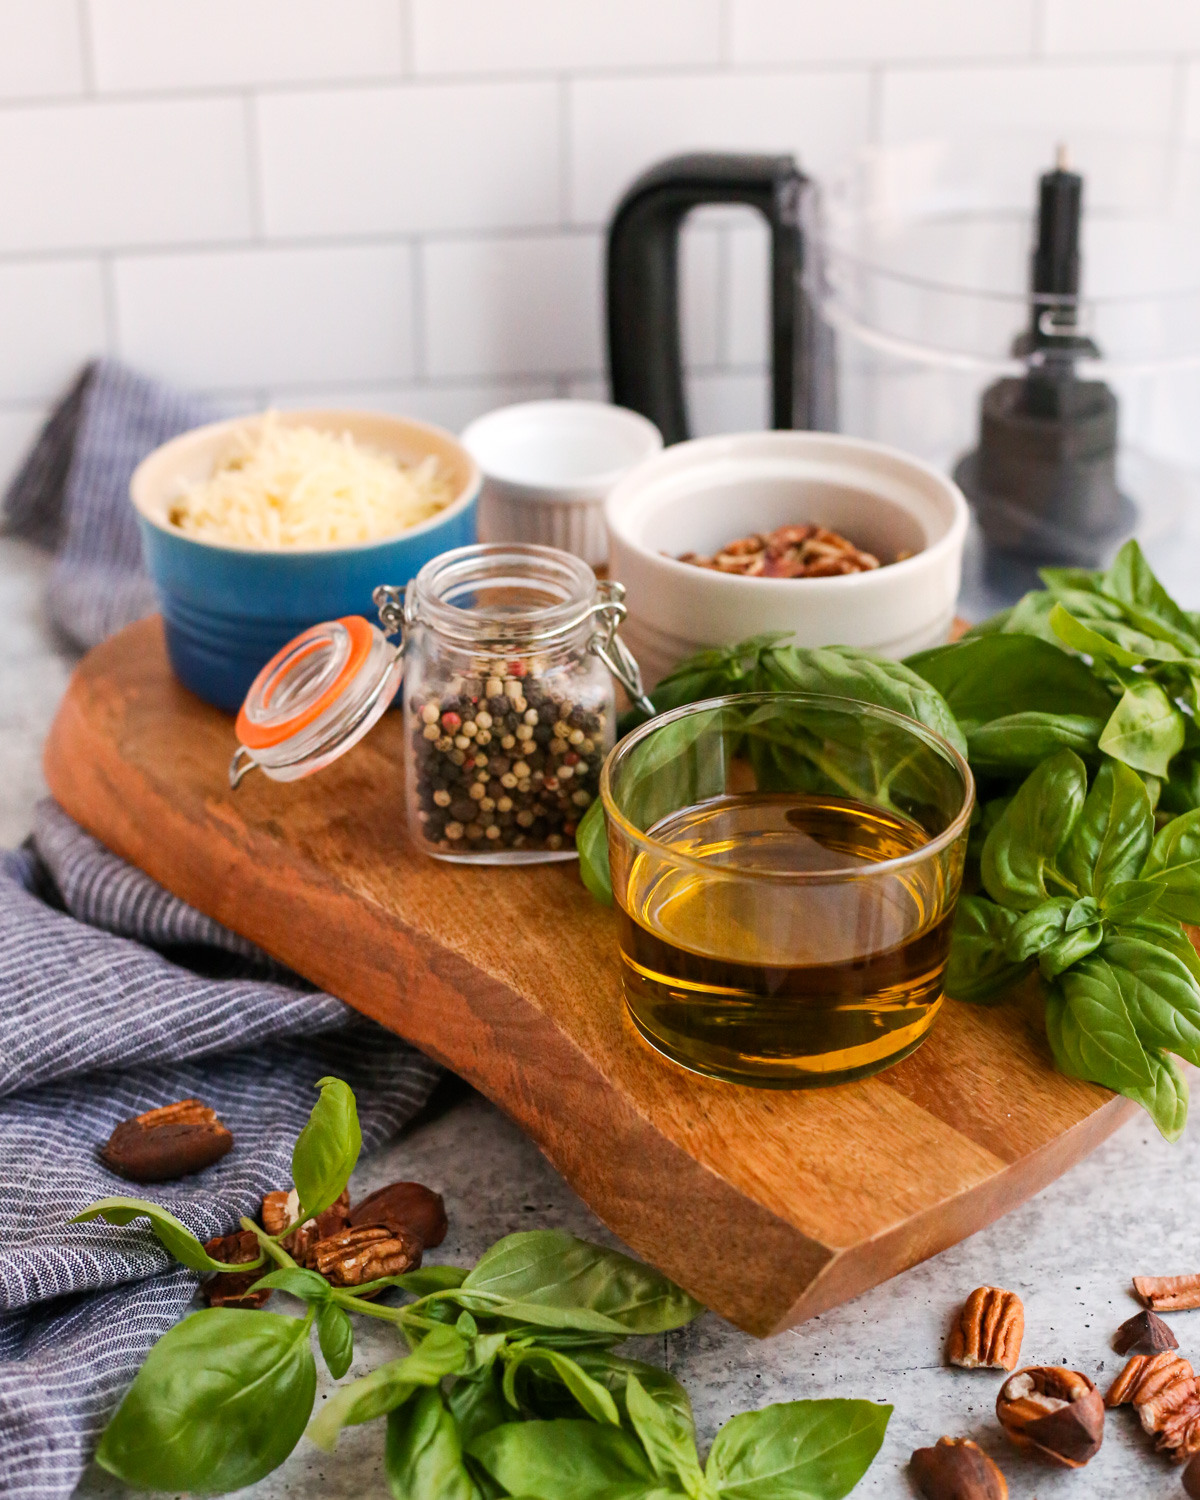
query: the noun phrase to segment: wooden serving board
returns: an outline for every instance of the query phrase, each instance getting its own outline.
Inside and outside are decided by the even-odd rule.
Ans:
[[[454,1069],[514,1118],[614,1232],[715,1310],[754,1334],[767,1335],[823,1311],[958,1241],[1023,1201],[1094,1149],[1134,1108],[1104,1089],[1054,1074],[1045,1045],[1013,1005],[985,1010],[947,1001],[926,1043],[899,1065],[869,1079],[815,1091],[764,1091],[703,1079],[672,1065],[639,1039],[623,1011],[613,913],[588,897],[573,864],[485,869],[439,863],[412,849],[404,829],[400,716],[389,714],[363,743],[318,776],[286,786],[253,774],[232,794],[225,774],[235,744],[231,721],[181,688],[170,675],[160,623],[154,618],[129,628],[88,655],[74,675],[46,746],[45,769],[52,792],[66,810],[102,841],[183,898]]]

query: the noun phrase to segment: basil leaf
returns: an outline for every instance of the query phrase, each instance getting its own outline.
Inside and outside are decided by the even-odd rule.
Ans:
[[[1047,713],[1020,713],[999,718],[984,724],[964,723],[969,760],[974,770],[995,773],[1033,769],[1043,760],[1061,749],[1070,749],[1081,755],[1094,755],[1107,720],[1103,718]]]
[[[502,1373],[497,1363],[494,1361],[476,1375],[468,1377],[462,1376],[455,1379],[447,1399],[449,1408],[456,1422],[462,1445],[467,1448],[475,1437],[498,1426],[508,1423],[512,1415],[501,1389]]]
[[[1057,982],[1066,1008],[1062,1034],[1069,1039],[1071,1066],[1065,1070],[1123,1093],[1150,1085],[1152,1077],[1151,1065],[1117,976],[1107,961],[1092,955],[1062,974]],[[1068,1020],[1074,1023],[1073,1030],[1067,1027]]]
[[[1141,873],[1141,879],[1163,886],[1163,893],[1158,900],[1158,910],[1185,922],[1200,923],[1200,808],[1168,822],[1156,835]]]
[[[362,1141],[353,1091],[341,1080],[327,1076],[319,1081],[320,1096],[294,1147],[292,1161],[293,1179],[301,1206],[301,1218],[314,1217],[332,1204],[345,1188],[361,1151]]]
[[[430,1265],[390,1278],[394,1284],[418,1297],[434,1292],[454,1289],[461,1286],[468,1273],[464,1268],[448,1266]]]
[[[763,653],[760,674],[762,689],[801,692],[851,698],[894,710],[914,719],[935,731],[965,756],[967,745],[956,719],[940,693],[912,668],[853,647],[835,646],[824,648],[775,647]]]
[[[986,722],[996,719],[1032,714],[1106,719],[1113,709],[1112,696],[1080,659],[1036,637],[998,633],[934,648],[908,657],[904,663],[938,690],[958,721]]]
[[[1175,602],[1155,576],[1136,541],[1131,540],[1122,547],[1113,563],[1100,580],[1100,587],[1104,594],[1122,604],[1132,622],[1161,640],[1170,641],[1188,655],[1200,654],[1200,639],[1193,621]]]
[[[1146,914],[1156,906],[1164,891],[1163,885],[1147,880],[1128,880],[1119,882],[1109,888],[1102,900],[1102,914],[1105,921],[1111,924],[1118,924],[1132,921]]]
[[[309,1439],[328,1453],[334,1451],[339,1433],[344,1426],[361,1424],[383,1415],[408,1401],[419,1387],[438,1385],[444,1376],[456,1373],[468,1360],[467,1344],[454,1329],[440,1327],[431,1330],[410,1355],[379,1367],[368,1375],[338,1390],[326,1403],[307,1431]]]
[[[393,1500],[479,1500],[479,1491],[464,1465],[459,1430],[437,1387],[420,1390],[415,1399],[389,1413],[385,1449],[385,1470]]]
[[[576,1359],[592,1378],[602,1384],[614,1394],[620,1406],[625,1406],[629,1377],[636,1377],[645,1392],[668,1413],[668,1419],[673,1428],[694,1438],[694,1422],[690,1400],[684,1387],[675,1377],[661,1368],[606,1351],[582,1350],[577,1353]]]
[[[834,1399],[790,1402],[735,1416],[719,1430],[709,1454],[704,1475],[724,1500],[838,1500],[852,1490],[872,1462],[882,1442],[893,1407],[860,1400]]]
[[[671,1483],[678,1478],[689,1495],[696,1496],[701,1490],[703,1478],[691,1425],[681,1426],[671,1408],[662,1406],[649,1395],[634,1373],[629,1373],[626,1387],[626,1406],[629,1418],[657,1476]]]
[[[1043,947],[1038,956],[1039,969],[1044,979],[1051,982],[1071,966],[1095,951],[1099,947],[1104,936],[1103,923],[1096,922],[1087,926],[1064,932],[1061,937]]]
[[[1045,882],[1047,871],[1070,837],[1085,800],[1087,777],[1083,762],[1072,752],[1064,749],[1037,767],[1025,780],[985,841],[980,872],[987,892],[995,901],[1020,911],[1029,911],[1049,897]]]
[[[309,1343],[310,1317],[296,1318],[259,1311],[214,1308],[191,1314],[155,1343],[102,1437],[95,1458],[102,1467],[134,1488],[227,1492],[255,1483],[282,1463],[301,1437],[315,1398],[316,1369]]]
[[[1009,959],[1006,952],[1006,943],[1017,919],[1014,912],[981,896],[960,897],[956,910],[951,946],[945,977],[945,992],[956,999],[973,1003],[987,1003],[996,999],[1024,973],[1024,965]]]
[[[165,1249],[177,1260],[191,1269],[203,1273],[225,1271],[241,1272],[263,1264],[263,1256],[254,1261],[235,1265],[217,1261],[210,1256],[196,1236],[174,1216],[158,1205],[145,1200],[120,1196],[115,1196],[97,1201],[68,1221],[74,1223],[90,1222],[98,1218],[115,1225],[124,1225],[139,1217],[147,1217],[151,1229]]]
[[[564,1385],[588,1416],[595,1421],[619,1425],[620,1419],[615,1401],[609,1390],[589,1376],[582,1367],[561,1351],[532,1346],[515,1352],[509,1359],[502,1386],[506,1401],[514,1408],[520,1405],[517,1395],[517,1379],[521,1369],[532,1364],[540,1367],[539,1373],[551,1375]]]
[[[1174,1143],[1182,1134],[1187,1122],[1189,1095],[1188,1084],[1170,1057],[1152,1050],[1148,1054],[1152,1075],[1151,1084],[1143,1088],[1129,1090],[1127,1096],[1142,1105],[1166,1140]]]
[[[606,821],[602,800],[598,795],[587,808],[576,829],[576,846],[578,851],[580,876],[585,887],[595,900],[611,906],[613,901]]]
[[[1139,770],[1158,776],[1167,776],[1171,759],[1184,746],[1185,718],[1157,681],[1147,678],[1127,688],[1100,736],[1099,748],[1107,754]]]
[[[1005,955],[1010,963],[1022,965],[1037,956],[1042,949],[1057,941],[1063,934],[1068,916],[1074,904],[1068,896],[1046,901],[1025,914],[1010,927],[1004,949]]]
[[[1148,854],[1153,837],[1154,819],[1148,792],[1138,774],[1121,762],[1106,761],[1097,773],[1073,831],[1057,862],[1062,873],[1080,892],[1101,897],[1116,884],[1136,879]]]
[[[1179,661],[1181,654],[1174,646],[1118,622],[1098,621],[1088,624],[1078,619],[1059,603],[1052,610],[1049,619],[1052,628],[1064,643],[1100,662],[1107,661],[1121,667],[1136,667],[1149,660]]]
[[[511,1234],[490,1247],[465,1279],[462,1289],[499,1294],[520,1308],[505,1315],[525,1317],[530,1322],[538,1321],[530,1312],[592,1312],[629,1333],[657,1333],[689,1323],[703,1310],[701,1305],[659,1272],[627,1256],[581,1240],[556,1229]]]
[[[656,1492],[657,1479],[638,1441],[623,1429],[581,1420],[561,1419],[504,1424],[473,1439],[466,1450],[508,1493],[534,1500],[630,1500]]]
[[[342,1308],[331,1301],[327,1301],[319,1309],[317,1316],[318,1344],[330,1374],[335,1380],[339,1380],[347,1373],[353,1358],[353,1328],[350,1318]]]
[[[306,1302],[317,1303],[328,1301],[332,1293],[331,1285],[316,1272],[298,1267],[283,1267],[264,1275],[255,1282],[255,1290],[268,1289],[281,1290]]]
[[[1189,966],[1148,937],[1111,936],[1104,941],[1100,956],[1109,964],[1141,1040],[1145,1045],[1168,1050],[1195,1064],[1200,1063],[1200,986]]]

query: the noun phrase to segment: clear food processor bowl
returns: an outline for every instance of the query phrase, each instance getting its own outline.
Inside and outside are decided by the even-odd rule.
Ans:
[[[1068,140],[1071,168],[1084,176],[1081,293],[1033,308],[1029,286],[1039,175],[1055,165],[1056,142],[1046,133],[1009,132],[914,140],[865,149],[809,196],[805,209],[809,246],[806,289],[819,311],[830,359],[823,362],[832,425],[845,433],[896,445],[952,473],[979,442],[981,395],[1001,377],[1025,377],[1029,366],[1013,345],[1035,317],[1069,324],[1095,347],[1074,363],[1077,379],[1105,382],[1118,402],[1117,485],[1132,504],[1132,527],[1167,586],[1188,608],[1200,607],[1200,572],[1193,564],[1200,528],[1200,154],[1158,140],[1078,134]],[[977,543],[964,594],[964,611],[977,617],[1012,600],[1032,572],[985,566]]]

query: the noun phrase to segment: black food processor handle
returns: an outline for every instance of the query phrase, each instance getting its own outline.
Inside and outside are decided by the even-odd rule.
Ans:
[[[771,230],[772,423],[776,429],[814,426],[813,323],[799,286],[803,249],[799,218],[802,190],[809,184],[790,155],[696,153],[668,158],[645,172],[629,188],[617,208],[609,228],[607,251],[607,305],[609,372],[613,402],[647,415],[659,428],[667,444],[687,439],[688,427],[684,394],[679,318],[678,251],[682,222],[693,209],[706,204],[745,204],[760,211]]]

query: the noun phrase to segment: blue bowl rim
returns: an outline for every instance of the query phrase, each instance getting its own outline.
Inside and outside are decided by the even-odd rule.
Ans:
[[[289,425],[311,425],[328,430],[338,418],[348,418],[396,424],[410,434],[433,436],[436,440],[430,452],[445,444],[458,450],[467,468],[468,478],[454,501],[424,521],[396,533],[362,542],[328,546],[267,548],[220,542],[194,536],[166,524],[149,512],[145,497],[138,499],[139,484],[145,482],[145,471],[152,461],[160,461],[170,450],[264,419],[267,411],[246,414],[196,426],[160,445],[138,463],[129,482],[129,498],[139,520],[173,541],[213,552],[273,558],[316,558],[358,553],[409,541],[432,532],[469,509],[477,499],[482,485],[482,473],[478,464],[454,434],[436,424],[367,409],[341,408],[301,408],[281,410],[275,413]]]

